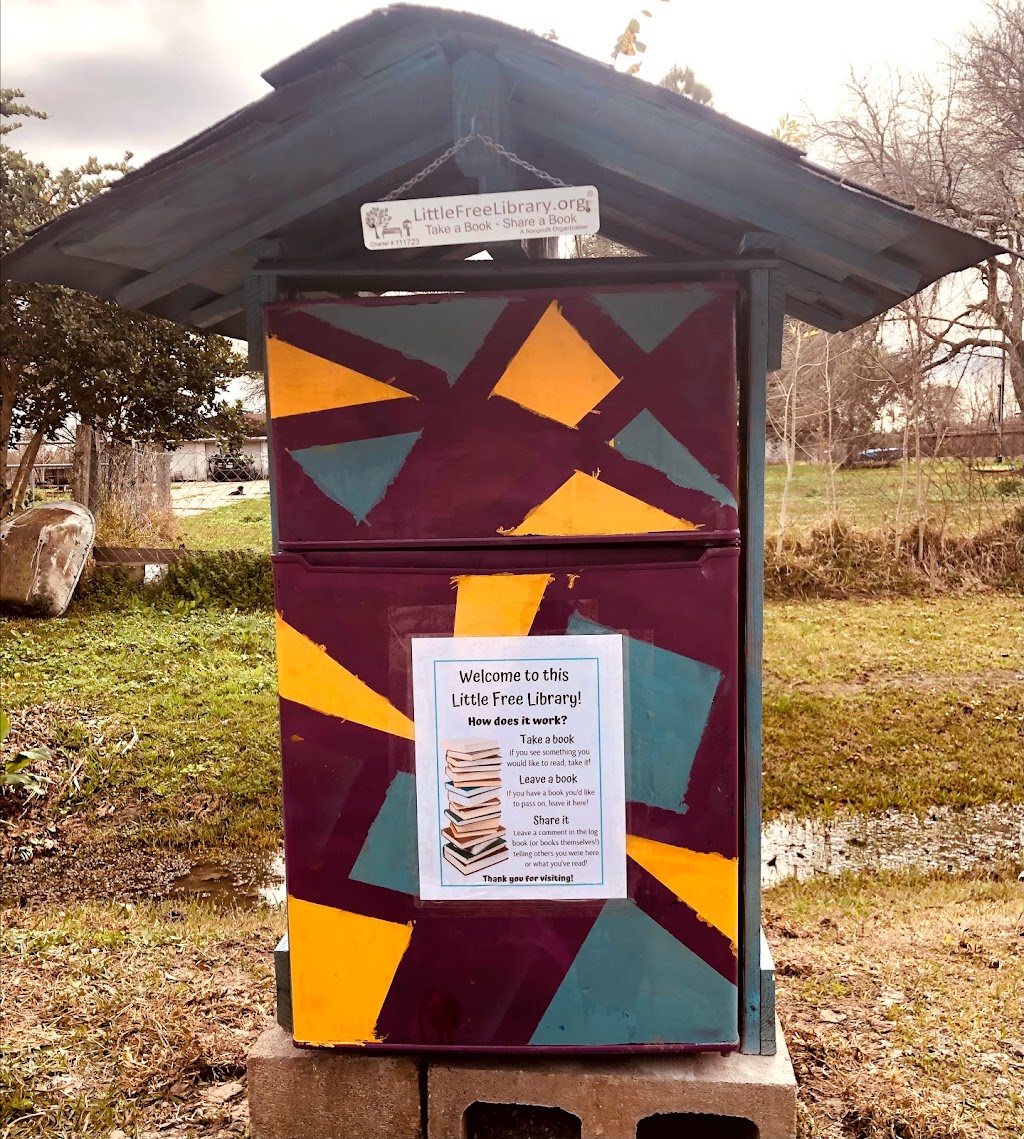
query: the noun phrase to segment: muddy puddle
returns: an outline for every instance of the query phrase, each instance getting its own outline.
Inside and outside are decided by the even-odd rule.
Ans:
[[[828,820],[784,817],[767,824],[762,833],[763,884],[767,886],[793,875],[803,878],[819,873],[915,867],[925,870],[961,872],[996,862],[1020,858],[1024,836],[1024,806],[989,804],[975,808],[955,811],[948,808],[934,808],[922,817],[893,810],[873,816],[834,816]]]
[[[166,896],[171,898],[178,897],[202,898],[217,904],[230,906],[281,905],[285,903],[284,854],[277,854],[269,864],[237,870],[215,863],[198,863],[169,883]]]

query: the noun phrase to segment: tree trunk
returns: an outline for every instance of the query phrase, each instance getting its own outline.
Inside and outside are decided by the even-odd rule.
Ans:
[[[8,499],[7,466],[13,418],[14,399],[18,385],[18,370],[9,362],[0,360],[0,516],[4,516]]]
[[[79,424],[76,429],[72,477],[72,498],[88,508],[90,500],[90,493],[93,465],[93,429],[86,424]]]
[[[785,451],[786,473],[780,504],[779,524],[776,539],[776,556],[781,557],[785,532],[788,524],[788,497],[794,471],[796,448],[796,388],[794,383],[789,391],[784,405],[783,440]]]
[[[10,495],[3,508],[2,516],[6,517],[20,510],[28,488],[29,482],[44,435],[44,430],[38,429],[31,437],[25,451],[22,456],[10,490]]]

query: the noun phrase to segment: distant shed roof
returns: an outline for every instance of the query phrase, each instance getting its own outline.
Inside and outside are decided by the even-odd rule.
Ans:
[[[779,236],[790,314],[830,331],[853,327],[940,278],[999,252],[996,245],[915,214],[911,209],[808,162],[801,152],[680,95],[629,76],[554,43],[485,17],[397,4],[340,28],[263,72],[272,92],[134,171],[104,194],[46,225],[2,263],[4,278],[65,284],[208,331],[245,338],[243,285],[254,264],[267,258],[420,263],[469,256],[472,246],[367,254],[362,245],[358,206],[385,194],[436,157],[470,128],[484,129],[532,163],[569,183],[598,185],[603,233],[646,254],[664,257],[725,258],[734,256],[744,233],[761,230]],[[481,186],[470,164],[447,162],[414,188],[410,197],[476,192]],[[518,168],[507,173],[521,189],[538,183]]]

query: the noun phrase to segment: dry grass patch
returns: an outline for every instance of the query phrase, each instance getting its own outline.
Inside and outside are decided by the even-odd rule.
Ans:
[[[1012,870],[987,878],[956,878],[906,872],[789,882],[766,893],[766,923],[776,959],[779,1008],[800,1081],[801,1136],[817,1139],[1019,1139],[1024,1123],[1024,893]]]
[[[248,1124],[244,1093],[245,1056],[273,1008],[272,949],[284,925],[283,911],[216,911],[201,903],[182,902],[138,905],[97,902],[58,910],[8,910],[1,940],[4,962],[2,977],[3,1057],[0,1063],[0,1135],[12,1139],[108,1136],[115,1131],[167,1139],[246,1135]]]

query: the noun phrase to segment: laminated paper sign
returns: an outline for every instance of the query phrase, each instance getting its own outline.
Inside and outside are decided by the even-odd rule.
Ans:
[[[600,899],[626,896],[623,678],[622,637],[615,635],[481,638],[420,638],[412,640],[416,747],[416,774],[420,897],[430,900],[502,899]]]

